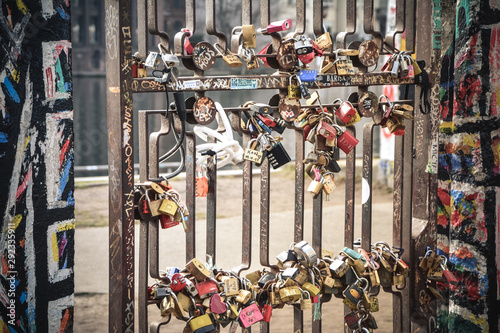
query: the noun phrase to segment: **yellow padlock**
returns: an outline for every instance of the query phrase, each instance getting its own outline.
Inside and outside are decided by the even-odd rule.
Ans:
[[[279,294],[282,302],[288,302],[295,301],[301,298],[302,294],[301,289],[297,286],[292,286],[280,289]]]
[[[302,285],[302,289],[309,292],[312,298],[313,297],[317,296],[321,290],[316,286],[311,283],[307,282]]]
[[[179,207],[175,202],[168,199],[164,199],[161,204],[159,208],[159,211],[163,214],[165,214],[173,217],[176,214]]]
[[[257,46],[256,43],[256,31],[254,25],[242,25],[243,46],[247,48],[254,48]]]

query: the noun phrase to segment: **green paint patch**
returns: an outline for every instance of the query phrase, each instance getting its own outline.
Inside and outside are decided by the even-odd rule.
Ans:
[[[449,331],[451,332],[460,333],[478,333],[483,332],[483,328],[466,319],[462,317],[457,314],[451,314],[449,318],[448,327]]]

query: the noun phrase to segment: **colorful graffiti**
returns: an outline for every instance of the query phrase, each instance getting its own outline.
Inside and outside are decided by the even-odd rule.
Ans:
[[[0,1],[0,171],[0,187],[0,205],[2,236],[0,240],[0,332],[73,332],[74,277],[74,239],[73,128],[70,27],[70,12],[69,1]]]
[[[440,105],[441,118],[439,147],[438,232],[438,252],[447,256],[450,269],[460,282],[458,288],[448,295],[447,286],[443,284],[440,289],[443,295],[447,295],[447,302],[439,307],[438,327],[441,331],[460,332],[498,332],[500,301],[498,292],[500,273],[500,236],[498,223],[500,208],[499,187],[500,153],[500,119],[498,115],[500,83],[499,77],[500,61],[500,14],[498,1],[463,1],[459,1],[456,8],[454,41],[442,58]]]

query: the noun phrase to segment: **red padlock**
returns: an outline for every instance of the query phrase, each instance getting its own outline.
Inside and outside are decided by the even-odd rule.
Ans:
[[[173,275],[171,279],[171,283],[170,288],[171,286],[172,291],[177,292],[182,290],[187,284],[185,277],[182,274],[178,273],[173,274]]]
[[[269,43],[259,52],[258,51],[258,55],[267,55],[268,53],[268,49],[271,48],[271,53],[272,51],[272,45],[273,44]],[[265,57],[259,57],[263,62],[266,67],[270,67],[270,66],[267,61],[267,57],[263,56]]]
[[[315,295],[317,296],[311,297],[311,300],[313,304],[315,303],[319,303],[319,296],[320,298],[319,294]]]
[[[272,314],[272,310],[273,310],[272,306],[268,304],[264,304],[264,305],[261,310],[263,317],[265,322],[270,322],[270,321]]]
[[[357,111],[356,110],[349,101],[344,101],[335,112],[335,113],[340,119],[344,124],[347,124],[355,115]]]
[[[337,131],[336,130],[333,126],[322,120],[318,125],[317,132],[319,134],[329,140],[331,140],[335,139]]]
[[[175,221],[173,216],[168,215],[164,214],[161,214],[160,217],[160,225],[162,229],[167,229],[178,225],[180,223],[176,221]]]
[[[208,279],[210,280],[203,281],[196,284],[196,288],[201,299],[204,299],[209,297],[213,294],[218,293],[218,287],[216,283],[212,280]]]
[[[298,58],[302,63],[307,64],[311,63],[314,59],[315,57],[315,53],[313,52],[302,55],[298,55]]]
[[[309,134],[309,133],[311,130],[312,129],[310,125],[309,124],[307,125],[303,128],[303,134],[304,140],[307,140],[307,138]]]
[[[340,149],[346,154],[349,154],[352,150],[359,142],[350,132],[346,130],[340,136],[337,140],[337,144]]]

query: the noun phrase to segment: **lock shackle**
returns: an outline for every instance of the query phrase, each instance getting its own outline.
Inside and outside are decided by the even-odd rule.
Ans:
[[[445,269],[448,261],[448,258],[447,257],[443,255],[439,255],[438,258],[439,256],[442,260],[440,264],[440,266],[444,267],[442,268]],[[444,264],[443,262],[444,259]]]
[[[201,314],[199,316],[206,314],[202,306],[198,304],[194,304],[196,305],[190,305],[188,312],[189,312],[190,320],[195,317],[192,313],[196,311],[197,311]],[[194,302],[194,299],[193,300]]]
[[[366,292],[369,286],[369,283],[367,279],[363,277],[358,277],[358,280],[355,282],[357,282],[359,287],[361,288]],[[364,283],[364,287],[361,287],[360,282]]]
[[[383,98],[385,98],[388,103],[390,108],[393,108],[393,104],[391,100],[385,95],[384,94],[380,96],[379,97],[378,102],[381,103]],[[382,242],[377,242],[376,244],[380,243],[384,243],[386,244],[388,243]]]
[[[307,291],[300,288],[299,288],[301,292],[301,300],[306,299],[303,297],[305,293],[308,296],[307,299],[311,299],[310,293]]]
[[[424,257],[428,257],[430,254],[434,252],[432,249],[428,249],[425,254]]]

